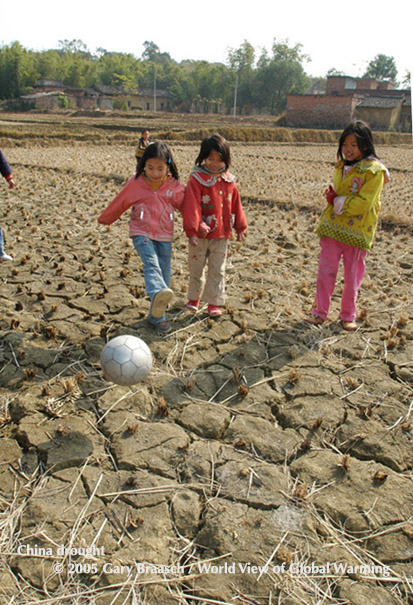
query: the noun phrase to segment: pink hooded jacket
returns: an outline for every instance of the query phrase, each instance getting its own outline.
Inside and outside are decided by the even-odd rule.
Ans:
[[[133,176],[128,181],[121,191],[101,214],[98,218],[99,223],[109,225],[116,221],[119,217],[131,207],[129,230],[129,236],[143,235],[155,241],[173,241],[174,210],[181,208],[184,196],[185,186],[171,176],[154,192],[142,176],[137,177]]]

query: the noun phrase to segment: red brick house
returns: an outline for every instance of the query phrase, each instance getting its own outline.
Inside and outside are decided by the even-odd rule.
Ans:
[[[411,92],[407,90],[395,90],[392,83],[379,81],[372,78],[355,78],[344,76],[329,76],[327,80],[326,93],[320,94],[288,95],[287,102],[286,120],[287,126],[298,127],[329,128],[342,128],[351,120],[357,118],[365,120],[373,128],[381,130],[393,130],[410,131],[412,122],[411,117]]]

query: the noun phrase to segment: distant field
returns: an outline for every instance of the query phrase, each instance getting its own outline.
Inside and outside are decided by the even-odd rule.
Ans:
[[[246,116],[238,117],[216,115],[163,113],[155,114],[120,114],[101,112],[81,112],[73,113],[21,113],[17,114],[0,113],[0,143],[5,138],[10,145],[26,144],[27,138],[48,144],[61,142],[66,140],[87,141],[99,144],[111,144],[115,142],[133,143],[142,128],[148,128],[154,137],[168,140],[187,141],[199,140],[206,134],[216,130],[220,131],[229,141],[254,142],[266,141],[298,143],[335,142],[340,134],[337,130],[291,129],[281,127],[282,119],[271,116]],[[411,135],[403,133],[376,133],[377,142],[384,144],[412,144]]]

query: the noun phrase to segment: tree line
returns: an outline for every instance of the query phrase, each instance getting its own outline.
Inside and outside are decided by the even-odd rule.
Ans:
[[[96,85],[120,86],[131,92],[144,88],[168,90],[174,97],[177,111],[212,111],[221,110],[228,113],[232,111],[244,114],[263,113],[277,115],[285,109],[288,94],[321,91],[325,85],[325,77],[315,78],[306,74],[303,64],[308,60],[300,44],[290,46],[288,42],[274,40],[270,51],[263,49],[258,58],[252,45],[246,39],[238,49],[229,49],[226,63],[211,63],[200,60],[185,60],[178,63],[166,52],[162,52],[154,42],[146,41],[140,59],[129,53],[110,52],[100,47],[92,54],[81,40],[61,40],[57,49],[41,51],[27,50],[18,41],[0,47],[0,99],[15,99],[32,91],[37,80],[57,80],[67,87],[86,88]],[[366,75],[396,81],[397,69],[393,58],[378,54],[369,64]],[[331,69],[336,74],[341,73]]]

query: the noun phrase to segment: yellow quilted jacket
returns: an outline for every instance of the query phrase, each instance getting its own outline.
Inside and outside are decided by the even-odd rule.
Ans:
[[[334,189],[338,196],[346,196],[341,215],[336,214],[333,205],[328,204],[321,216],[317,231],[319,237],[330,237],[338,241],[366,250],[370,250],[373,240],[376,228],[380,206],[380,197],[383,186],[388,180],[388,173],[386,167],[380,162],[372,157],[360,161],[343,177],[343,171],[344,161],[339,161],[336,165],[334,176]]]

